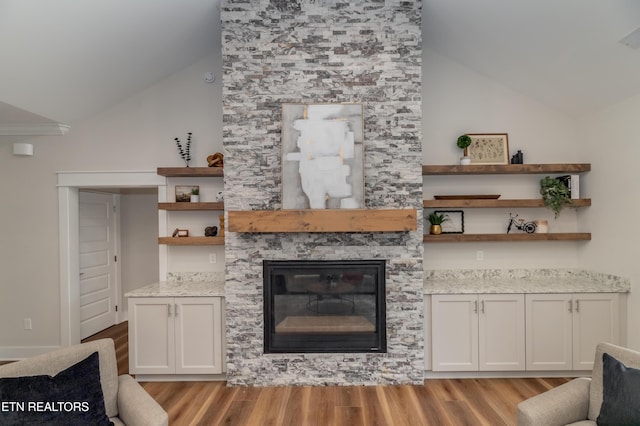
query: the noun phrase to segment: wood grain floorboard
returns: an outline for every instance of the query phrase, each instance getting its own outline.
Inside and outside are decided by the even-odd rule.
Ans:
[[[443,403],[445,400],[435,393],[435,389],[440,382],[440,381],[432,383],[432,381],[426,381],[425,384],[429,382],[429,386],[417,386],[413,387],[419,405],[417,406],[416,410],[423,413],[427,420],[426,425],[443,425],[452,424]]]
[[[230,409],[232,407],[235,400],[235,396],[238,390],[237,388],[228,387],[223,383],[219,383],[217,387],[219,391],[218,395],[206,409],[201,417],[197,419],[197,423],[183,423],[185,424],[212,425],[229,425],[242,424],[240,423],[235,423],[234,417],[231,416],[232,413]],[[165,406],[161,404],[169,414],[170,424],[172,424],[172,414],[170,405],[165,408]],[[250,415],[253,411],[246,413]]]
[[[489,425],[507,425],[508,419],[503,416],[503,412],[498,410],[492,395],[496,396],[496,399],[500,399],[502,395],[495,395],[495,388],[487,386],[483,389],[478,383],[478,380],[472,379],[457,379],[452,381],[452,388],[456,395],[457,400],[462,401],[466,401],[475,416],[482,419]],[[508,406],[501,408],[509,409],[512,407]],[[492,391],[486,392],[489,388]]]
[[[248,421],[247,425],[257,425],[272,426],[284,424],[285,418],[287,401],[291,393],[291,387],[275,387],[266,391],[262,391],[258,399],[255,403],[255,407]]]
[[[387,398],[391,415],[399,423],[405,425],[423,425],[428,424],[427,418],[421,410],[417,395],[414,390],[417,387],[408,385],[401,385],[399,386],[392,386],[386,389]]]
[[[295,387],[292,388],[285,408],[284,409],[287,414],[287,423],[283,421],[283,425],[292,426],[308,424],[309,422],[308,415],[314,415],[309,412],[311,388],[307,387]]]
[[[340,406],[335,408],[335,426],[365,426],[366,424],[363,417],[363,412],[362,408],[353,406]]]
[[[309,388],[311,393],[310,396],[310,400],[309,409],[314,415],[308,418],[308,425],[315,426],[329,425],[334,424],[336,420],[335,417],[336,395],[340,390],[334,386],[332,387],[313,387]]]
[[[224,425],[237,426],[407,426],[516,425],[516,405],[521,401],[567,382],[569,378],[531,378],[513,379],[499,378],[495,379],[428,379],[421,385],[382,386],[272,387],[232,387],[223,382],[146,382],[141,385],[168,413],[171,426],[193,425],[210,426]],[[85,340],[109,337],[115,340],[119,374],[128,374],[128,348],[127,323],[121,323]]]

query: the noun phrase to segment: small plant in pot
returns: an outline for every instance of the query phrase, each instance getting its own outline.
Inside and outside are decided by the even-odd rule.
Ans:
[[[472,141],[470,136],[466,134],[462,134],[464,135],[459,136],[457,140],[457,144],[458,148],[463,149],[463,157],[460,158],[460,164],[465,165],[470,164],[471,160],[468,154],[468,147],[471,145]]]
[[[564,207],[571,204],[571,200],[568,187],[562,182],[560,180],[547,176],[540,180],[540,194],[541,194],[545,205],[554,211],[554,218],[557,218]]]
[[[193,202],[199,202],[199,188],[194,188],[191,190],[191,194],[190,201]]]
[[[428,222],[429,221],[431,225],[429,229],[430,234],[434,235],[438,235],[442,233],[442,229],[441,225],[448,219],[444,214],[440,214],[435,212],[431,212],[427,217]]]

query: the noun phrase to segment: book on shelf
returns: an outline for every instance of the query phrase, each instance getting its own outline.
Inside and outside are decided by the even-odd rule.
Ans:
[[[580,184],[579,179],[580,177],[577,173],[572,175],[567,175],[559,176],[556,178],[565,184],[569,190],[570,198],[573,199],[580,199]]]

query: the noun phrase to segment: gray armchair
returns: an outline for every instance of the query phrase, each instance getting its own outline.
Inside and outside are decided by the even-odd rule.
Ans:
[[[603,353],[607,353],[629,367],[639,369],[640,365],[640,353],[626,348],[607,343],[600,343],[596,348],[595,361],[591,378],[577,378],[553,389],[524,401],[518,404],[518,425],[525,426],[596,425],[596,420],[600,412],[603,398],[603,364],[602,357]]]
[[[54,376],[59,372],[77,363],[97,351],[99,355],[100,380],[105,403],[106,414],[115,425],[168,426],[168,415],[160,405],[129,375],[118,375],[114,344],[113,339],[102,339],[61,349],[16,362],[0,366],[0,377],[13,377],[43,375]]]

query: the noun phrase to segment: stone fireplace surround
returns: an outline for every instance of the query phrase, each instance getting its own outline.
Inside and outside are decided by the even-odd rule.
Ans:
[[[222,0],[223,46],[223,142],[225,153],[225,210],[230,211],[277,210],[281,209],[281,103],[328,103],[359,102],[364,104],[365,202],[367,209],[417,209],[417,230],[408,232],[253,233],[227,232],[225,241],[226,283],[227,380],[229,385],[267,386],[280,385],[355,385],[422,383],[424,364],[423,320],[421,96],[421,49],[420,2],[369,0],[342,2],[338,0]],[[262,260],[311,260],[386,259],[387,353],[264,354],[262,310],[263,305]]]

